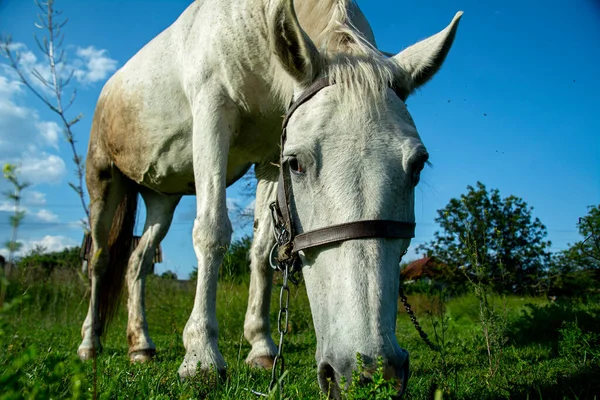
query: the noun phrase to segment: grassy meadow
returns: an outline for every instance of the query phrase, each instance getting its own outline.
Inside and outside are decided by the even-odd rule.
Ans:
[[[147,309],[150,333],[157,346],[155,362],[133,365],[128,361],[126,339],[126,310],[123,303],[104,341],[104,351],[95,363],[80,363],[75,353],[80,342],[80,328],[88,306],[86,287],[73,270],[58,269],[43,279],[16,278],[7,288],[7,301],[0,318],[0,399],[66,398],[135,399],[256,399],[245,387],[265,391],[270,379],[270,372],[250,369],[243,363],[250,347],[243,338],[243,325],[248,291],[246,282],[220,281],[217,310],[220,330],[219,346],[228,363],[228,380],[219,382],[200,378],[184,382],[179,382],[176,371],[184,356],[181,334],[192,307],[195,284],[151,276],[147,285]],[[484,302],[475,293],[450,299],[434,295],[419,294],[408,297],[424,329],[441,348],[439,352],[432,351],[422,342],[403,309],[399,312],[397,334],[401,346],[409,350],[411,357],[411,377],[406,398],[412,399],[485,399],[502,398],[521,399],[595,399],[600,393],[600,300],[559,300],[555,302],[542,298],[488,296]],[[323,399],[317,383],[314,356],[316,342],[306,292],[301,284],[292,288],[290,330],[285,343],[287,376],[284,397],[294,399]],[[376,383],[369,390],[350,390],[346,398],[385,398],[385,390]],[[271,317],[274,332],[279,288],[274,286]]]

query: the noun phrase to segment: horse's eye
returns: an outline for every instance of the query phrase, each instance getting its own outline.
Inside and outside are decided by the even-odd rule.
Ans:
[[[417,186],[420,180],[420,174],[423,169],[425,164],[428,160],[428,155],[429,154],[425,153],[423,155],[416,160],[413,164],[411,174],[411,181],[413,185],[413,186]]]
[[[416,187],[420,180],[420,171],[418,172],[414,171],[412,175],[412,185]]]
[[[296,174],[297,175],[303,175],[305,174],[305,170],[298,160],[297,157],[293,156],[288,159],[288,161],[289,167],[292,173]]]

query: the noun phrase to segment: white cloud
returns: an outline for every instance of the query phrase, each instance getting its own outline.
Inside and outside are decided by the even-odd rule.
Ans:
[[[47,235],[42,238],[38,239],[19,241],[23,244],[20,250],[16,255],[19,256],[26,254],[32,250],[41,247],[47,252],[58,252],[70,247],[78,246],[80,243],[69,237],[59,235],[55,236]],[[0,249],[0,254],[6,257],[8,256],[8,250],[5,248]]]
[[[22,43],[12,43],[9,47],[17,61],[21,71],[29,82],[38,89],[47,94],[53,94],[53,92],[38,79],[34,75],[34,71],[38,73],[44,79],[49,82],[51,81],[50,67],[44,63],[39,63],[35,54],[27,49],[27,47]],[[8,65],[3,65],[4,74],[9,77],[20,85],[22,85],[19,75]],[[57,66],[61,71],[62,67],[62,64]]]
[[[57,236],[46,235],[40,240],[34,240],[29,242],[30,245],[40,245],[45,247],[47,251],[51,252],[56,251],[60,251],[68,247],[71,247],[79,245],[77,241],[71,238],[64,236],[59,235]]]
[[[245,207],[243,213],[249,215],[253,215],[255,208],[256,204],[256,200],[255,199],[251,199],[253,200]]]
[[[42,152],[41,154],[28,156],[22,160],[22,164],[20,168],[21,176],[23,180],[32,184],[47,183],[59,183],[66,174],[66,166],[64,160],[59,156]]]
[[[56,67],[59,77],[66,80],[72,72],[74,77],[79,83],[85,85],[105,80],[109,75],[117,69],[118,62],[110,57],[106,49],[98,49],[94,46],[83,47],[77,47],[74,55],[67,54],[66,63],[57,62]],[[54,93],[38,79],[35,74],[39,74],[42,78],[48,82],[52,81],[50,67],[47,62],[38,60],[37,56],[32,52],[22,43],[13,43],[9,48],[16,54],[18,53],[18,62],[19,66],[31,84],[44,93],[52,95]],[[7,73],[16,80],[16,74],[9,67],[5,66]]]
[[[58,222],[59,219],[58,216],[51,211],[46,209],[41,209],[34,214],[39,220],[47,223]]]
[[[51,211],[44,208],[34,211],[28,207],[21,206],[19,207],[19,211],[23,211],[27,220],[26,223],[30,222],[32,218],[35,222],[51,223],[58,222],[59,220],[58,216]],[[0,202],[0,212],[5,212],[13,214],[15,209],[14,207],[14,203],[9,201],[4,201]]]
[[[66,172],[65,162],[57,155],[48,153],[43,150],[48,147],[57,149],[60,129],[55,122],[41,120],[36,110],[18,104],[24,92],[20,84],[6,76],[0,75],[0,165],[8,162],[19,165],[22,179],[32,184],[47,182],[55,183],[60,181]]]
[[[79,59],[75,61],[75,65],[79,65],[80,67],[75,68],[74,76],[76,77],[79,82],[86,84],[101,81],[107,78],[109,74],[115,71],[117,66],[117,61],[109,57],[106,49],[97,49],[93,46],[89,46],[85,48],[78,47],[76,53]]]
[[[35,190],[27,189],[29,190],[24,191],[22,197],[24,204],[31,206],[42,206],[46,204],[46,194]]]
[[[54,149],[58,149],[58,143],[59,135],[61,130],[60,126],[56,123],[52,121],[43,121],[35,123],[35,126],[39,132],[46,144],[54,148]]]
[[[0,75],[0,99],[10,98],[13,94],[18,93],[22,91],[21,83],[15,80],[9,79],[8,77]],[[0,110],[4,109],[1,102],[0,104]]]
[[[235,226],[243,229],[249,225],[253,220],[254,213],[255,199],[248,201],[248,199],[231,198],[227,197],[226,202],[228,213],[230,219]]]
[[[0,202],[0,212],[14,212],[14,203],[6,201],[2,201],[4,202]],[[21,208],[20,208],[21,210],[23,209]]]
[[[233,198],[228,198],[230,197],[226,198],[226,205],[229,212],[232,212],[239,209],[238,203],[239,199]]]

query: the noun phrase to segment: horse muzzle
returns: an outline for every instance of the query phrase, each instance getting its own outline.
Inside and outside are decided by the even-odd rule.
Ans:
[[[349,385],[369,385],[373,380],[375,373],[381,373],[377,371],[377,360],[366,356],[362,356],[364,366],[359,370],[361,371],[357,382],[352,381],[353,372],[356,367],[356,361],[347,360],[333,361],[321,361],[318,366],[318,379],[321,390],[330,398],[337,399],[341,399],[342,390],[347,389]],[[408,352],[402,350],[402,356],[397,356],[384,359],[383,366],[383,375],[384,379],[390,381],[397,393],[393,398],[400,399],[405,392],[409,377],[409,359]]]

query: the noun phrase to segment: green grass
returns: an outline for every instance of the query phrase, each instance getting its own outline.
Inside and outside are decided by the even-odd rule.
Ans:
[[[508,343],[499,350],[499,367],[493,375],[489,374],[487,352],[478,319],[479,311],[476,298],[470,295],[451,299],[446,304],[446,330],[442,356],[426,347],[403,311],[398,316],[397,335],[400,345],[410,351],[412,373],[406,399],[433,399],[437,390],[441,390],[444,399],[528,398],[533,399],[593,399],[600,391],[600,301],[551,303],[541,298],[508,297],[507,302],[507,326]],[[220,282],[217,309],[220,331],[219,346],[228,363],[228,381],[209,384],[204,378],[179,383],[176,371],[184,356],[181,334],[191,310],[194,296],[194,285],[150,277],[147,287],[147,308],[150,333],[157,346],[156,361],[145,364],[131,364],[127,356],[125,307],[121,307],[103,343],[104,351],[97,361],[97,392],[100,399],[163,399],[194,398],[223,399],[255,399],[244,387],[264,391],[269,384],[270,372],[250,369],[243,363],[250,347],[243,337],[243,324],[247,301],[247,284]],[[14,283],[8,287],[9,299],[25,294],[24,299],[3,312],[0,322],[0,399],[37,398],[92,398],[94,377],[93,363],[80,363],[75,354],[80,341],[80,330],[88,305],[84,285],[71,275],[59,270],[45,281],[33,284]],[[317,383],[314,356],[316,343],[307,297],[303,286],[292,287],[290,329],[285,345],[287,374],[285,392],[287,399],[323,399]],[[433,335],[433,322],[439,334],[442,317],[433,299],[423,295],[408,296],[425,331]],[[275,286],[270,318],[275,331],[277,291]],[[347,394],[351,398],[360,398],[355,394],[369,392],[356,389]],[[502,307],[500,298],[493,298],[494,303]]]

